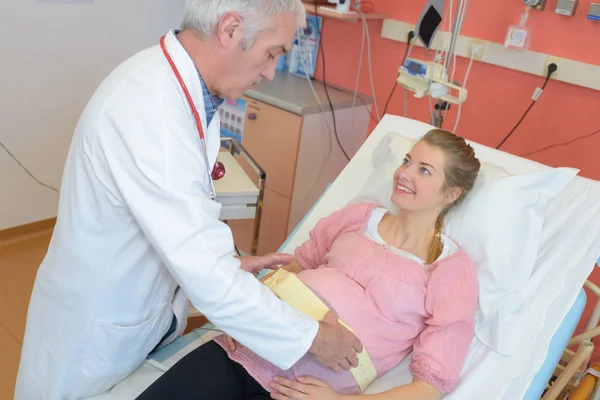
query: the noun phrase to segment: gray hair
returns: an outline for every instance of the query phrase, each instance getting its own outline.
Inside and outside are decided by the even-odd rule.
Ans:
[[[226,12],[235,12],[242,18],[246,34],[242,46],[246,50],[251,47],[258,33],[267,29],[268,17],[289,13],[294,13],[297,18],[297,27],[304,27],[306,23],[306,13],[301,0],[186,0],[185,5],[182,29],[194,30],[206,37],[212,36],[216,30],[220,19]]]

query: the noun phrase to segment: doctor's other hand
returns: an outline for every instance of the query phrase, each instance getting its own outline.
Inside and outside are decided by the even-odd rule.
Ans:
[[[336,372],[344,370],[348,370],[358,365],[358,358],[357,353],[363,352],[363,346],[357,337],[351,332],[339,323],[337,315],[330,310],[319,324],[319,330],[308,353],[314,356],[317,361]]]
[[[286,266],[292,263],[296,258],[292,255],[281,253],[272,253],[264,256],[252,256],[240,257],[241,263],[241,269],[247,272],[254,273],[258,272],[264,268],[271,269],[278,269],[280,265]]]

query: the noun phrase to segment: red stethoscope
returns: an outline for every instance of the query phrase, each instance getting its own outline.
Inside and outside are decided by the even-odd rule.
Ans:
[[[195,119],[201,142],[205,160],[207,171],[212,171],[208,174],[211,188],[211,196],[212,200],[216,200],[216,192],[215,190],[214,181],[218,180],[224,177],[225,173],[225,167],[221,162],[217,161],[212,170],[209,165],[208,156],[205,137],[200,118],[196,107],[186,85],[166,48],[165,41],[165,36],[162,36],[160,40],[160,45],[164,54],[172,69],[186,97],[192,112]]]

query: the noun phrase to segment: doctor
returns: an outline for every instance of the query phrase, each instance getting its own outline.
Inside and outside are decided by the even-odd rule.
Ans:
[[[137,368],[152,350],[172,341],[184,331],[187,315],[187,297],[213,323],[263,358],[286,370],[309,351],[324,365],[337,370],[357,365],[356,351],[363,351],[356,337],[340,326],[332,313],[319,324],[280,301],[249,273],[274,264],[291,261],[288,256],[277,255],[239,260],[233,256],[233,242],[229,228],[218,220],[221,206],[213,200],[212,174],[220,144],[218,108],[224,98],[238,98],[262,78],[273,79],[278,57],[288,51],[296,28],[304,24],[305,14],[300,0],[187,0],[182,32],[170,31],[159,44],[137,54],[120,66],[101,84],[84,111],[74,133],[64,172],[57,223],[48,252],[38,271],[30,303],[15,396],[17,400],[50,399],[78,399],[103,394]]]

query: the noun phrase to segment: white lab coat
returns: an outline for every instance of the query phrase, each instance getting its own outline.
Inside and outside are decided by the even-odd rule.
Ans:
[[[75,131],[64,171],[57,223],[48,252],[38,271],[31,299],[15,395],[17,400],[76,399],[94,396],[105,392],[137,368],[167,332],[175,314],[178,328],[165,342],[171,341],[184,330],[187,316],[187,298],[216,325],[267,360],[286,370],[307,352],[318,330],[317,323],[278,300],[250,274],[239,270],[240,263],[233,256],[233,243],[230,229],[218,220],[221,205],[209,199],[209,185],[198,133],[188,104],[178,83],[158,45],[139,53],[121,65],[101,84],[84,111]],[[190,91],[204,124],[206,120],[201,86],[195,65],[171,31],[167,36],[167,47]],[[209,127],[204,126],[211,166],[215,161],[220,146],[218,112]]]

